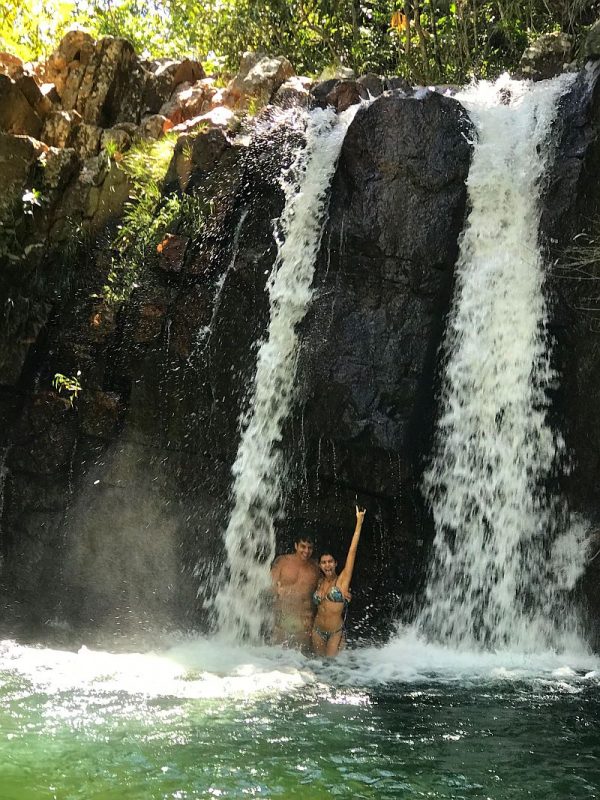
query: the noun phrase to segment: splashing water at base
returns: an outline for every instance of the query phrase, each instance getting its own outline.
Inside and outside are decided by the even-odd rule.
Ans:
[[[311,287],[316,259],[326,215],[327,194],[347,129],[360,106],[356,105],[338,115],[331,109],[311,111],[306,120],[305,141],[281,181],[285,194],[285,207],[278,225],[278,254],[268,285],[270,304],[270,322],[266,338],[259,348],[253,393],[248,412],[242,422],[242,435],[233,469],[233,507],[224,539],[227,556],[228,580],[215,597],[219,628],[236,639],[247,638],[256,641],[262,634],[266,616],[265,599],[270,589],[269,566],[275,554],[274,518],[280,510],[284,467],[278,447],[293,395],[298,337],[296,327],[305,315],[312,295]]]
[[[564,443],[547,421],[548,391],[557,380],[550,364],[543,268],[538,242],[539,202],[542,180],[550,152],[548,141],[560,98],[574,79],[565,75],[534,85],[502,78],[494,85],[484,82],[458,96],[469,112],[477,133],[468,181],[470,212],[462,240],[456,274],[456,288],[444,345],[446,364],[433,459],[424,479],[424,489],[432,508],[436,531],[432,568],[418,627],[442,642],[461,647],[487,646],[540,652],[550,647],[583,649],[573,615],[567,612],[568,592],[583,567],[582,527],[579,523],[565,524],[560,502],[545,487],[559,466]]]

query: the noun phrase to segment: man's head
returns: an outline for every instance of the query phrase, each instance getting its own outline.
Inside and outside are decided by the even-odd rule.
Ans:
[[[314,548],[314,541],[308,534],[299,534],[294,541],[294,550],[297,555],[304,560],[308,560],[311,558]]]

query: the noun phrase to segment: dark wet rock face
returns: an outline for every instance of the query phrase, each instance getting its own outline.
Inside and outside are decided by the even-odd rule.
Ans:
[[[297,490],[290,513],[298,527],[316,531],[320,547],[330,548],[343,559],[353,525],[355,497],[367,506],[371,524],[366,527],[358,565],[357,585],[363,588],[353,607],[359,616],[373,602],[383,617],[389,613],[397,595],[409,596],[422,576],[422,544],[430,535],[423,514],[419,485],[422,463],[428,449],[432,423],[435,360],[450,293],[458,236],[463,224],[466,196],[465,183],[472,151],[465,137],[471,125],[459,103],[431,92],[419,100],[388,94],[358,113],[347,134],[332,190],[330,216],[317,269],[314,299],[303,326],[298,385],[298,409],[290,426]]]
[[[557,394],[557,423],[565,434],[570,470],[563,487],[571,510],[596,533],[590,546],[590,557],[600,546],[594,547],[600,525],[600,484],[597,479],[600,462],[600,419],[595,402],[600,392],[600,294],[596,288],[600,279],[600,252],[597,248],[600,214],[600,185],[597,177],[600,173],[600,68],[597,62],[583,70],[563,100],[558,125],[555,163],[545,195],[541,223],[543,238],[549,252],[548,288],[552,304],[552,333],[555,343],[555,360],[560,379],[560,387]],[[600,603],[597,589],[600,578],[600,557],[591,563],[580,587],[589,610],[589,617],[596,646],[600,646]]]
[[[32,106],[15,81],[5,75],[0,74],[0,130],[9,133],[24,134],[38,138],[42,127],[42,119]]]

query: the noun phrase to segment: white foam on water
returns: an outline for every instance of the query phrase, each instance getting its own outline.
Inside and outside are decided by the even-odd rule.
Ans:
[[[249,698],[265,694],[279,695],[315,682],[314,674],[307,669],[305,660],[272,648],[238,648],[224,645],[222,639],[181,640],[160,652],[136,653],[114,653],[82,647],[75,651],[21,645],[11,640],[0,641],[0,689],[8,674],[17,674],[27,679],[35,689],[52,694],[65,691],[123,692],[151,697],[173,697],[185,699],[233,698],[240,697]]]
[[[369,693],[386,687],[434,685],[445,686],[494,685],[512,683],[528,684],[531,688],[571,693],[580,691],[587,685],[600,683],[600,657],[580,654],[558,654],[548,651],[533,655],[507,650],[492,652],[452,648],[427,642],[412,630],[401,629],[386,645],[375,647],[364,647],[345,651],[333,660],[306,658],[296,651],[273,647],[234,646],[221,638],[181,638],[159,652],[137,653],[112,653],[83,647],[75,651],[21,645],[9,640],[0,642],[0,689],[15,675],[28,681],[18,691],[23,697],[39,691],[52,695],[70,691],[80,695],[125,693],[133,696],[178,698],[184,700],[250,700],[265,697],[277,698],[315,690],[323,699],[350,704],[369,702]]]
[[[282,487],[285,471],[279,447],[284,423],[290,411],[293,398],[298,338],[297,327],[306,314],[312,295],[312,281],[327,210],[328,191],[347,129],[360,106],[354,105],[339,115],[331,108],[314,110],[307,116],[304,143],[297,151],[289,169],[285,170],[281,182],[285,195],[285,208],[277,225],[278,253],[268,284],[270,304],[270,320],[266,336],[258,350],[256,371],[249,410],[241,421],[242,433],[233,469],[232,510],[224,537],[228,576],[218,588],[215,601],[219,629],[235,640],[243,638],[258,642],[264,630],[270,586],[269,567],[275,555],[274,521],[281,511]]]
[[[482,650],[473,646],[460,648],[428,641],[412,627],[401,628],[384,646],[359,648],[342,654],[331,667],[333,679],[337,682],[361,687],[400,683],[419,683],[423,682],[471,684],[503,681],[533,683],[544,681],[555,686],[564,681],[576,688],[587,682],[597,682],[600,665],[600,657],[579,651],[558,653],[550,649],[534,653],[528,653],[518,649],[502,648],[495,650]]]
[[[424,491],[432,509],[436,532],[430,576],[417,626],[431,638],[457,648],[498,648],[520,652],[543,652],[550,649],[586,654],[569,595],[586,562],[585,527],[579,519],[566,523],[560,498],[546,492],[547,483],[560,468],[565,442],[548,421],[549,391],[558,379],[551,366],[543,262],[538,243],[539,197],[551,150],[549,139],[559,100],[575,78],[570,74],[535,84],[502,78],[494,84],[482,82],[455,97],[466,107],[477,131],[468,182],[469,214],[462,237],[456,272],[456,286],[444,343],[445,367],[432,463],[424,476]]]

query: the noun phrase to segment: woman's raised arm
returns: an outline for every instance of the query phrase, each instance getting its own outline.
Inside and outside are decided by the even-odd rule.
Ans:
[[[361,509],[356,505],[356,524],[353,536],[349,548],[344,568],[340,574],[337,583],[341,590],[348,589],[351,581],[354,568],[355,560],[363,522],[366,513],[366,509]]]

